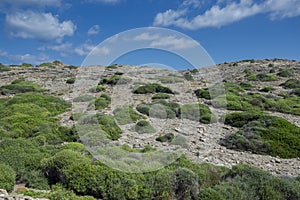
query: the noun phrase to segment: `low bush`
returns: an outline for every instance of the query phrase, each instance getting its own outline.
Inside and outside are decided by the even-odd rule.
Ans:
[[[151,117],[163,119],[168,119],[166,118],[172,119],[180,116],[180,105],[174,102],[167,102],[163,100],[162,100],[151,103],[145,104],[139,104],[137,107],[137,111],[139,111],[141,113]]]
[[[115,86],[113,85],[120,84],[126,84],[130,82],[131,82],[131,78],[120,76],[122,75],[114,75],[108,78],[103,78],[103,79],[99,81],[98,85],[102,85],[105,84]]]
[[[176,83],[183,82],[182,78],[175,76],[159,76],[155,78],[162,83],[171,83],[169,84],[173,83]]]
[[[103,109],[108,107],[111,103],[111,98],[110,96],[106,94],[102,94],[100,97],[95,99],[94,102],[91,103],[94,104],[95,108],[95,110]]]
[[[174,134],[172,133],[165,133],[167,134],[163,134],[157,137],[156,140],[156,141],[163,142],[171,142],[174,138]]]
[[[0,64],[0,72],[4,72],[9,71],[11,70],[9,66],[3,65],[1,62]]]
[[[209,91],[209,89],[207,88],[200,88],[202,89],[198,89],[194,91],[196,95],[198,98],[202,98],[210,100],[211,98]]]
[[[74,84],[76,79],[74,78],[70,78],[66,80],[66,83],[69,84]]]
[[[89,102],[95,99],[95,97],[93,95],[85,94],[83,95],[82,95],[73,99],[73,102]]]
[[[300,88],[300,80],[294,79],[290,79],[285,82],[279,85],[282,86],[287,89],[293,89]]]
[[[276,89],[270,86],[266,86],[268,87],[265,87],[259,90],[262,92],[268,92],[276,90]]]
[[[278,76],[273,74],[269,74],[262,73],[258,74],[251,74],[247,75],[247,79],[250,81],[260,81],[267,82],[274,81],[278,80]]]
[[[25,79],[20,79],[12,82],[11,84],[2,86],[0,88],[0,92],[5,95],[8,94],[14,94],[30,92],[41,92],[46,91],[46,90],[42,88],[37,84],[33,82],[24,80]]]
[[[96,86],[90,89],[89,92],[96,93],[103,91],[107,88],[103,87],[105,86],[99,85],[97,86]]]
[[[170,97],[170,95],[163,93],[158,93],[154,95],[153,95],[152,99],[169,99]]]
[[[192,73],[187,72],[183,74],[185,75],[184,76],[185,80],[190,81],[194,81],[194,79],[192,75],[190,74]]]
[[[151,123],[145,120],[140,120],[142,121],[138,121],[135,126],[134,126],[132,130],[140,134],[144,134],[155,133],[156,131],[154,127],[150,124]]]
[[[13,189],[15,184],[16,174],[12,168],[10,166],[3,164],[0,163],[0,188],[3,189],[8,190],[6,191],[11,192]]]
[[[187,119],[195,121],[198,121],[202,123],[208,124],[214,122],[216,122],[216,118],[215,117],[207,106],[202,104],[186,104],[181,107],[181,117]]]
[[[116,140],[121,137],[122,131],[120,127],[117,124],[114,118],[110,116],[102,115],[97,115],[97,118],[99,122],[101,128],[105,133],[108,138],[112,140]]]
[[[180,134],[178,134],[178,136],[177,134],[171,142],[171,144],[176,145],[178,145],[182,147],[183,148],[187,148],[188,146],[188,139],[184,136]]]
[[[278,76],[283,77],[289,77],[293,76],[294,72],[293,69],[280,69],[278,73],[277,74]]]
[[[247,90],[252,90],[250,89],[255,88],[255,86],[254,86],[249,83],[241,82],[243,83],[238,84],[240,85],[242,89]]]
[[[133,93],[138,94],[157,93],[161,93],[174,94],[172,90],[169,88],[161,85],[157,83],[148,83],[146,84],[141,86],[135,89],[134,89]]]
[[[243,150],[250,151],[254,153],[263,154],[268,154],[274,156],[278,156],[284,158],[290,158],[299,157],[300,153],[300,140],[298,136],[300,133],[300,128],[293,124],[282,118],[267,115],[263,113],[257,112],[246,112],[242,113],[233,113],[226,115],[225,119],[225,123],[233,126],[241,128],[237,133],[232,134],[228,136],[222,141],[220,143],[228,148],[233,149]]]
[[[123,125],[130,123],[135,122],[142,118],[142,116],[137,113],[133,108],[132,106],[121,106],[123,107],[119,107],[113,111],[115,119],[117,120],[118,124]]]

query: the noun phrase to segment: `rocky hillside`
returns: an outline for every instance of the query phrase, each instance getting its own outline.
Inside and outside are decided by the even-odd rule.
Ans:
[[[221,64],[211,67],[178,71],[154,68],[147,66],[140,67],[123,65],[78,67],[67,65],[57,61],[34,67],[29,65],[15,66],[0,65],[0,148],[0,171],[7,173],[7,177],[17,177],[17,183],[25,182],[28,187],[48,190],[53,184],[62,183],[65,188],[73,190],[69,195],[85,194],[106,199],[111,197],[104,197],[105,192],[94,188],[98,193],[76,186],[76,181],[64,183],[73,170],[63,171],[63,163],[59,161],[66,159],[66,166],[73,166],[70,160],[79,158],[84,162],[92,162],[90,155],[112,168],[128,172],[146,172],[161,168],[172,163],[183,153],[190,160],[201,165],[203,169],[208,170],[200,163],[208,163],[222,168],[212,168],[221,178],[226,171],[222,166],[231,168],[239,164],[255,166],[277,176],[298,177],[300,169],[300,63],[296,61],[275,59],[271,60],[247,60],[238,62]],[[55,195],[61,192],[69,193],[59,186]],[[96,163],[92,170],[97,170],[103,166]],[[60,172],[55,165],[62,167]],[[251,169],[241,167],[246,171]]]
[[[295,146],[293,150],[298,151],[292,156],[272,153],[270,148],[263,153],[250,148],[240,148],[232,141],[228,142],[228,137],[243,128],[224,122],[224,115],[230,113],[238,111],[247,112],[254,109],[261,110],[266,114],[280,117],[299,127],[300,122],[299,118],[300,110],[299,98],[300,62],[285,60],[263,60],[255,61],[251,60],[232,63],[226,63],[211,67],[177,72],[147,67],[124,66],[118,65],[106,67],[98,66],[79,68],[58,63],[53,63],[49,66],[31,67],[11,67],[11,71],[1,72],[0,86],[4,86],[18,79],[23,79],[35,82],[44,88],[48,89],[47,93],[59,96],[70,102],[77,101],[73,107],[73,111],[79,108],[84,110],[88,110],[86,105],[81,105],[82,101],[77,97],[92,96],[88,103],[96,98],[101,104],[101,99],[104,93],[112,99],[106,106],[102,105],[96,109],[98,113],[113,116],[117,116],[115,111],[125,106],[130,106],[136,112],[143,116],[151,125],[154,129],[152,133],[140,134],[132,129],[137,119],[119,123],[123,133],[114,140],[117,145],[128,145],[135,148],[143,148],[146,144],[160,150],[182,152],[194,161],[201,162],[203,161],[217,165],[231,166],[240,163],[245,163],[257,166],[275,174],[286,175],[298,175],[300,170],[299,146]],[[151,106],[160,105],[169,102],[176,103],[180,107],[185,106],[188,112],[195,112],[189,106],[199,103],[208,107],[216,119],[215,121],[199,121],[198,117],[190,118],[183,113],[179,116],[164,116],[164,113],[156,113],[154,108],[152,114],[142,110],[142,106]],[[145,87],[151,82],[170,89],[169,94],[159,91],[144,91],[136,92],[139,87]],[[72,126],[74,122],[71,116],[73,112],[69,111],[61,115],[61,125]],[[212,98],[205,97],[205,91],[219,97],[226,93],[228,97],[221,100],[227,103],[221,106]],[[216,83],[222,86],[226,90],[220,90],[218,94],[213,94]],[[2,92],[2,97],[13,94]],[[262,143],[270,143],[260,137]],[[295,134],[300,135],[299,128]],[[290,83],[297,85],[291,86],[286,85]],[[236,97],[231,95],[237,91]],[[164,105],[163,109],[170,109]],[[242,138],[251,142],[249,138]],[[74,84],[70,79],[75,79]],[[294,144],[299,145],[299,140]]]

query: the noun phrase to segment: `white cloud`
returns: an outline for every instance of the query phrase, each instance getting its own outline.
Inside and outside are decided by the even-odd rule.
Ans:
[[[97,35],[98,34],[100,30],[100,26],[99,25],[95,25],[93,26],[89,29],[87,34],[90,35]]]
[[[30,11],[25,12],[18,12],[11,14],[6,15],[6,24],[9,31],[10,35],[14,37],[27,38],[34,38],[45,41],[51,40],[55,39],[55,40],[59,41],[65,36],[72,36],[77,27],[71,21],[67,21],[59,22],[58,16],[54,16],[50,13],[42,13]]]
[[[93,55],[108,55],[110,53],[110,49],[107,47],[100,47],[87,43],[85,43],[80,46],[76,48],[75,48],[74,52],[78,55],[83,56],[85,56],[91,53]]]
[[[1,0],[0,2],[0,6],[10,6],[14,7],[31,6],[37,6],[41,7],[48,6],[54,6],[59,7],[61,4],[61,0]]]
[[[120,0],[84,0],[84,2],[91,3],[99,3],[112,4],[116,4],[122,1]]]
[[[230,24],[243,19],[249,17],[259,14],[267,14],[272,20],[298,16],[300,15],[300,0],[268,0],[261,3],[256,3],[252,0],[229,1],[223,0],[219,0],[218,3],[207,10],[203,13],[189,19],[188,18],[188,14],[190,10],[189,5],[195,5],[192,3],[188,3],[182,4],[178,10],[168,10],[162,13],[158,13],[155,18],[153,24],[155,26],[175,26],[183,28],[192,30],[197,29],[208,27],[219,27]],[[192,0],[189,2],[193,2]]]
[[[22,54],[10,54],[7,52],[0,49],[0,57],[2,57],[6,59],[15,63],[15,64],[28,63],[35,65],[39,64],[43,62],[47,62],[51,60],[46,54],[41,53],[37,55],[33,55],[28,53]]]
[[[136,41],[149,41],[150,43],[150,47],[154,47],[158,48],[161,47],[168,48],[172,50],[179,50],[192,48],[196,46],[197,46],[197,44],[194,40],[186,38],[175,36],[160,36],[159,34],[141,33],[142,34],[138,35],[133,39]]]

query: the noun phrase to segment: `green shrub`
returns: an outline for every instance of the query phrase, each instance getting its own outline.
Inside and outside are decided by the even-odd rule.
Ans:
[[[4,72],[9,71],[11,70],[9,66],[3,65],[1,62],[0,64],[0,72]]]
[[[140,134],[150,133],[154,133],[156,132],[155,128],[151,126],[150,122],[149,122],[145,120],[140,120],[142,121],[138,121],[137,124],[133,127],[133,131],[134,131]]]
[[[278,74],[277,75],[281,77],[289,77],[293,76],[294,73],[293,69],[280,69]]]
[[[13,97],[6,102],[6,106],[11,106],[9,105],[16,104],[27,103],[34,104],[40,107],[45,108],[52,114],[50,115],[56,115],[60,114],[64,112],[69,108],[71,107],[71,104],[62,99],[58,97],[43,94],[35,93],[26,93],[22,94],[18,94]]]
[[[259,90],[262,92],[268,92],[276,90],[276,89],[270,86],[266,86],[268,87],[265,87]]]
[[[69,84],[74,84],[76,79],[74,78],[70,78],[66,80],[66,83]]]
[[[299,157],[300,153],[300,139],[297,137],[300,133],[300,128],[284,119],[279,117],[269,116],[265,114],[259,113],[251,113],[234,113],[226,115],[225,123],[242,128],[236,133],[228,136],[220,143],[230,149],[236,149],[250,151],[254,153],[263,154],[268,154],[274,156],[278,156],[284,158],[290,158]]]
[[[98,85],[102,85],[105,84],[115,86],[113,85],[120,84],[126,84],[130,82],[131,82],[131,78],[120,76],[122,75],[114,75],[108,78],[103,78],[103,79],[99,81]]]
[[[14,94],[30,92],[41,92],[46,91],[46,90],[42,88],[37,84],[33,82],[24,80],[25,79],[14,80],[10,85],[5,85],[1,87],[0,88],[0,92],[5,95],[8,94]]]
[[[15,184],[16,174],[12,168],[7,165],[3,164],[0,163],[0,188],[9,191],[9,192],[13,190]]]
[[[177,134],[171,142],[171,144],[176,145],[178,145],[184,148],[187,148],[188,146],[188,140],[185,136],[178,134],[178,136]]]
[[[163,93],[158,93],[154,95],[153,95],[152,99],[169,99],[170,97],[170,95]]]
[[[112,140],[116,140],[121,137],[122,131],[120,127],[117,124],[114,118],[110,116],[101,115],[97,115],[98,120],[101,128],[105,133],[108,138]]]
[[[294,79],[290,79],[288,80],[284,83],[283,83],[280,85],[287,89],[293,89],[300,88],[300,80]]]
[[[99,98],[96,98],[94,102],[91,103],[95,105],[95,110],[103,109],[108,107],[111,103],[111,97],[106,94],[102,94]]]
[[[291,94],[298,95],[296,96],[300,97],[300,88],[296,88],[298,89],[294,89]]]
[[[183,82],[182,78],[175,76],[159,76],[155,78],[160,81],[162,83],[171,83],[169,84],[173,83],[176,83]]]
[[[16,173],[16,180],[19,181],[25,182],[28,186],[32,187],[32,186],[38,189],[49,189],[47,181],[43,174],[40,170],[40,161],[44,158],[49,157],[49,153],[43,147],[39,147],[33,143],[27,140],[23,139],[4,139],[0,141],[0,162],[10,166]]]
[[[96,86],[90,89],[89,92],[96,93],[103,91],[107,88],[103,87],[105,86],[99,85],[97,86]]]
[[[106,69],[117,69],[118,67],[118,65],[109,65],[111,66],[107,66]]]
[[[172,90],[167,87],[165,87],[157,83],[148,83],[144,85],[137,88],[133,91],[133,93],[138,94],[157,93],[161,93],[174,94]]]
[[[135,122],[142,118],[142,116],[137,113],[133,108],[132,106],[123,106],[118,108],[113,111],[115,118],[120,125],[124,125],[130,123]]]
[[[162,135],[161,135],[156,138],[156,141],[163,142],[171,142],[174,138],[174,134],[172,133],[167,133]]]
[[[195,121],[199,121],[199,122],[207,124],[213,122],[217,121],[216,120],[209,108],[205,105],[201,104],[186,104],[181,107],[181,117],[184,118]]]
[[[145,104],[140,104],[137,106],[137,110],[141,113],[151,117],[163,119],[168,119],[166,118],[172,119],[180,116],[180,105],[174,102],[167,102],[163,100],[162,100],[151,103]]]
[[[230,125],[234,127],[238,127],[238,128],[242,127],[252,121],[257,120],[261,118],[266,115],[262,112],[260,111],[256,111],[252,110],[254,111],[240,112],[236,112],[228,114],[225,115],[225,119],[224,123],[228,125]]]
[[[187,72],[185,73],[184,74],[184,78],[188,81],[194,81],[194,79],[192,75],[190,74],[192,73]]]
[[[89,102],[95,99],[96,98],[92,95],[86,94],[79,96],[73,99],[73,102]]]
[[[256,87],[252,85],[249,83],[245,83],[243,82],[238,85],[240,85],[242,89],[247,90],[249,90]]]
[[[37,66],[39,67],[49,67],[53,65],[54,64],[50,62],[46,62],[45,63],[41,63],[41,64]]]
[[[274,81],[278,80],[278,76],[271,74],[267,74],[261,73],[259,74],[252,74],[247,77],[249,81],[262,81],[267,82]]]
[[[23,68],[29,67],[33,67],[33,65],[28,63],[23,63],[19,66],[21,67],[25,67]]]
[[[211,98],[209,91],[209,89],[207,88],[203,88],[199,89],[196,89],[198,90],[194,91],[197,97],[200,98],[204,98],[210,100]]]

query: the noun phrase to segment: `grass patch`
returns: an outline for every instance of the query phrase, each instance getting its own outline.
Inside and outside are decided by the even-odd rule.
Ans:
[[[4,72],[9,71],[11,70],[9,66],[3,65],[1,62],[0,64],[0,72]]]

